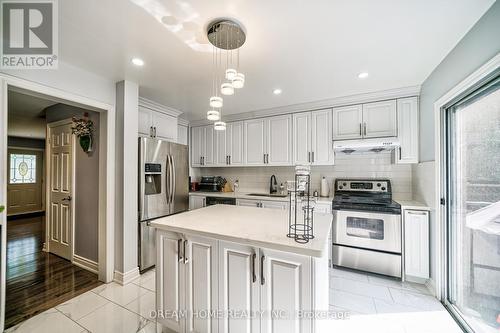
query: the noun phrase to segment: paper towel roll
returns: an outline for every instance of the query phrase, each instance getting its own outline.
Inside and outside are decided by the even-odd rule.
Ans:
[[[329,189],[328,182],[324,176],[321,181],[320,192],[321,197],[328,197],[329,195]]]

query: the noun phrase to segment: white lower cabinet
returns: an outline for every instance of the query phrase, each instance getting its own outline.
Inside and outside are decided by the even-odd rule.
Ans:
[[[193,195],[194,196],[189,196],[189,210],[191,210],[205,207],[206,205],[206,197]]]
[[[189,236],[185,237],[179,234],[157,230],[157,236],[156,301],[158,310],[162,315],[158,315],[158,322],[163,326],[175,332],[202,332],[206,333],[219,331],[217,319],[211,319],[210,316],[204,317],[203,314],[208,314],[218,309],[218,297],[217,292],[218,274],[217,241],[213,239]]]
[[[267,208],[284,210],[288,209],[288,203],[283,201],[260,200],[243,199],[237,199],[236,204],[236,205],[241,206],[255,207],[262,208]]]
[[[328,276],[327,267],[320,262],[324,259],[239,244],[215,239],[185,235],[161,230],[157,230],[157,242],[156,297],[157,307],[162,315],[158,316],[158,323],[165,329],[175,332],[231,333],[273,333],[292,332],[301,333],[320,332],[309,318],[297,315],[304,311],[327,310]]]
[[[229,242],[219,241],[219,309],[225,313],[232,311],[251,313],[256,313],[260,310],[259,293],[260,287],[259,250],[252,247]],[[256,317],[254,318],[233,318],[225,316],[219,320],[219,332],[257,333],[260,332],[260,319]]]
[[[429,212],[422,210],[403,210],[404,234],[404,256],[405,278],[411,278],[412,277],[424,280],[429,278],[429,271],[430,265],[429,260]]]
[[[283,332],[292,333],[307,333],[312,331],[311,321],[307,319],[301,319],[296,315],[303,311],[312,309],[312,296],[311,259],[307,257],[276,251],[265,249],[260,249],[259,263],[261,279],[260,283],[261,307],[264,316],[262,321],[261,330],[262,333],[279,333]]]

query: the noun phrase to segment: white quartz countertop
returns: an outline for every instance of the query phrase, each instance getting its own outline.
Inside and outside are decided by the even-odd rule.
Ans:
[[[211,192],[197,191],[195,192],[190,192],[189,195],[192,196],[205,196],[220,197],[240,199],[258,200],[273,201],[289,201],[289,197],[267,196],[261,196],[251,195],[251,193],[258,193],[258,191],[254,192]],[[316,200],[319,203],[326,203],[331,204],[333,197],[317,197]]]
[[[226,205],[215,205],[161,218],[151,221],[151,226],[168,231],[191,235],[195,235],[230,241],[237,243],[289,252],[314,257],[320,257],[327,255],[328,241],[332,218],[330,214],[314,213],[314,238],[306,244],[301,244],[286,236],[288,229],[288,211],[284,210]]]
[[[422,210],[430,210],[432,209],[428,206],[420,202],[412,200],[401,200],[395,199],[395,201],[401,205],[401,209],[403,210],[407,209]]]

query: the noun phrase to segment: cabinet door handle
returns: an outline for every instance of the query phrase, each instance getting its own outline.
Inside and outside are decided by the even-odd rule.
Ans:
[[[181,253],[181,247],[182,239],[178,239],[177,243],[178,253],[178,262],[181,262],[183,259],[183,257]]]
[[[269,154],[266,154],[266,163],[269,164]]]
[[[188,261],[188,257],[186,253],[186,245],[188,241],[186,240],[184,240],[183,247],[184,260],[184,264],[187,264],[189,260]]]
[[[314,150],[311,154],[312,158],[311,157],[311,162],[314,163]]]
[[[408,214],[413,215],[427,215],[427,213],[423,211],[418,212],[416,211],[406,211]]]
[[[311,162],[311,152],[308,152],[308,162]]]
[[[255,267],[256,253],[253,253],[252,258],[252,279],[253,283],[255,283],[257,278],[256,275],[255,271]]]
[[[150,126],[150,137],[154,136],[153,135],[153,131],[152,128],[154,127]]]
[[[401,161],[402,157],[402,151],[401,146],[398,148],[399,152],[399,158]]]
[[[362,133],[362,123],[359,123],[359,134],[361,137]]]
[[[205,158],[203,155],[202,160],[202,165],[205,165]]]
[[[367,126],[365,121],[364,126],[364,134],[366,137],[367,133]]]
[[[231,165],[231,155],[227,156],[229,157],[229,165]]]
[[[264,263],[265,257],[266,256],[262,255],[260,261],[260,267],[261,281],[261,285],[263,285],[265,284],[264,269]]]
[[[266,161],[266,154],[264,154],[263,157],[263,162],[265,165]]]

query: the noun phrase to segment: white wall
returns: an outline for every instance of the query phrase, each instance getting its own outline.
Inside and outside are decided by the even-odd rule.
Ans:
[[[434,118],[434,104],[438,99],[477,69],[500,52],[500,1],[496,1],[492,6],[456,46],[443,60],[422,84],[420,96],[420,161],[433,161],[435,158],[434,153],[435,129]]]
[[[138,176],[138,119],[139,91],[138,85],[129,81],[121,81],[116,84],[116,174],[117,178],[116,187],[115,228],[115,272],[123,274],[138,271],[138,253],[137,249],[138,241],[138,202],[137,198],[138,188],[137,174]]]
[[[412,199],[412,166],[408,164],[392,164],[391,157],[391,153],[379,153],[381,154],[358,155],[336,155],[335,166],[313,166],[311,182],[312,186],[312,190],[320,190],[320,182],[322,177],[325,176],[329,182],[330,190],[333,188],[332,183],[335,178],[387,178],[392,181],[393,191],[393,197],[403,200],[408,200]],[[294,167],[232,167],[230,168],[193,168],[197,172],[191,175],[194,179],[198,179],[203,175],[211,175],[222,176],[232,183],[238,178],[240,185],[240,190],[246,192],[269,192],[270,176],[275,174],[279,183],[294,179]]]

